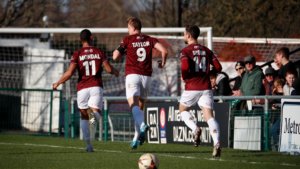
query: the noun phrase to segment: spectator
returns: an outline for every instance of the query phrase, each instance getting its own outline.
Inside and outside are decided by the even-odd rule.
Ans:
[[[235,70],[236,70],[238,75],[234,78],[234,82],[235,81],[232,89],[234,94],[235,92],[235,91],[239,90],[241,85],[243,75],[245,74],[245,65],[243,61],[238,61],[235,66]]]
[[[297,76],[293,73],[295,72],[287,71],[286,74],[285,78],[286,82],[286,83],[283,88],[283,91],[284,95],[291,95],[292,93],[295,89],[293,88],[293,84],[295,80],[295,76]]]
[[[275,100],[270,100],[271,110],[271,118],[270,116],[271,122],[271,132],[272,142],[272,146],[276,151],[278,148],[279,137],[280,131],[280,111],[281,99],[277,99]],[[280,78],[276,78],[274,81],[274,86],[273,90],[272,95],[283,95],[283,92],[284,80]]]
[[[232,91],[229,84],[229,76],[224,72],[217,73],[217,72],[213,70],[210,74],[210,81],[211,83],[214,96],[227,96],[232,95]]]
[[[265,87],[266,95],[272,95],[272,93],[274,85],[275,71],[272,67],[268,67],[265,71],[265,77],[263,81],[264,87]]]
[[[297,72],[295,64],[291,61],[289,59],[289,53],[290,53],[288,48],[287,47],[283,47],[279,49],[278,49],[275,54],[274,61],[276,65],[281,65],[279,69],[278,70],[278,76],[281,78],[285,79],[287,70],[288,71],[293,72],[295,74]]]
[[[283,95],[283,92],[284,80],[280,78],[275,78],[272,92],[272,95]]]
[[[300,95],[300,78],[298,78],[300,77],[296,78],[293,84],[293,88],[296,90],[292,91],[291,95]]]
[[[262,81],[264,76],[262,71],[260,67],[256,65],[256,60],[254,56],[248,56],[244,58],[245,68],[246,66],[246,72],[242,79],[242,83],[240,87],[240,89],[237,93],[237,95],[252,96],[263,95],[265,94],[265,90]],[[251,102],[252,101],[247,101],[247,108],[248,110],[252,110],[252,102],[257,103],[261,103],[261,100],[254,100]],[[245,104],[241,104],[243,106],[239,107],[242,109],[246,109]]]
[[[274,81],[274,85],[272,93],[272,95],[276,95],[276,96],[280,95],[284,95],[283,87],[285,82],[284,81],[284,80],[280,78],[276,78]],[[269,102],[271,106],[271,109],[274,110],[278,110],[280,109],[281,99],[277,99],[275,100],[270,100]]]
[[[264,89],[262,82],[262,80],[264,76],[262,71],[261,68],[256,65],[256,61],[255,57],[251,56],[246,56],[248,57],[245,57],[244,61],[246,68],[246,72],[242,79],[242,83],[240,87],[240,95],[249,96],[261,95],[265,94]]]

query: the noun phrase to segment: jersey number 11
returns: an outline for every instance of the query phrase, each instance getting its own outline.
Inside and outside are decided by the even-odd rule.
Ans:
[[[96,69],[95,60],[90,60],[92,61],[84,61],[83,64],[84,68],[85,66],[86,76],[90,76],[90,66],[92,71],[92,75],[93,77],[96,73]]]

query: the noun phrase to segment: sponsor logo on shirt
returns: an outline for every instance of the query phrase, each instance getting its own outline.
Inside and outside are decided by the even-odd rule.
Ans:
[[[197,55],[204,56],[206,55],[206,51],[198,50],[193,50],[193,55]]]
[[[85,48],[84,53],[93,53],[93,49],[86,49]]]
[[[144,39],[144,37],[142,36],[138,36],[135,38],[140,39]]]

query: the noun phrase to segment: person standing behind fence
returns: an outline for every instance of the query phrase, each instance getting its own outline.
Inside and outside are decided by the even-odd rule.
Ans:
[[[256,60],[254,56],[246,56],[244,59],[245,66],[246,68],[246,72],[244,76],[243,75],[242,83],[240,87],[240,89],[237,93],[237,95],[244,96],[251,96],[264,95],[265,93],[265,89],[262,82],[263,82],[264,75],[260,67],[256,65]],[[252,102],[247,100],[248,110],[251,110],[252,108]],[[256,103],[257,103],[261,100],[252,100]]]
[[[229,76],[224,72],[217,73],[215,70],[212,70],[210,74],[210,80],[213,92],[213,95],[218,96],[228,96],[232,95],[232,91],[230,87],[229,80]]]
[[[286,73],[285,79],[286,83],[283,88],[283,91],[284,95],[292,95],[292,94],[294,91],[295,90],[293,86],[296,76],[296,74],[294,72],[288,71]]]
[[[220,132],[219,126],[213,115],[213,94],[212,89],[209,78],[210,72],[210,66],[212,65],[217,72],[221,72],[222,68],[221,64],[211,50],[204,46],[198,44],[197,39],[200,33],[199,27],[195,25],[187,25],[185,28],[184,37],[184,41],[188,46],[182,49],[180,54],[182,78],[185,84],[185,90],[182,94],[179,103],[179,109],[181,118],[188,127],[193,131],[194,135],[194,145],[197,146],[200,144],[201,130],[196,124],[196,121],[188,110],[192,105],[197,104],[202,110],[204,119],[208,124],[209,128],[213,141],[213,147],[214,145],[212,156],[215,157],[221,157],[221,147],[219,138]]]
[[[295,64],[291,61],[289,59],[289,53],[290,53],[288,48],[287,47],[283,47],[279,49],[278,49],[275,54],[274,61],[276,64],[277,65],[281,65],[281,66],[278,70],[278,76],[283,79],[285,79],[286,75],[287,70],[288,71],[293,72],[297,77],[297,72]]]
[[[141,33],[142,23],[138,18],[134,17],[129,17],[127,21],[129,35],[124,37],[120,45],[113,53],[113,60],[119,60],[123,54],[126,54],[125,73],[126,77],[125,81],[126,85],[126,96],[130,107],[132,112],[135,123],[135,134],[130,146],[132,149],[136,149],[140,145],[144,144],[146,132],[148,131],[149,127],[144,121],[144,111],[143,111],[145,100],[147,96],[147,91],[150,85],[150,80],[152,73],[152,52],[154,48],[161,52],[162,58],[161,62],[159,64],[159,68],[163,68],[165,66],[168,52],[166,48],[160,43],[159,43],[157,39]]]
[[[104,53],[99,49],[95,47],[91,46],[93,38],[91,32],[87,29],[83,29],[80,34],[80,39],[82,44],[82,48],[75,52],[72,56],[70,65],[66,72],[62,75],[60,79],[52,85],[53,89],[56,90],[59,85],[70,79],[76,70],[78,71],[79,77],[77,85],[77,102],[79,110],[81,114],[80,124],[83,134],[83,138],[86,143],[86,152],[93,152],[93,147],[90,140],[89,122],[89,118],[88,109],[92,109],[92,116],[96,118],[97,121],[99,121],[102,108],[103,100],[103,85],[101,76],[102,72],[102,64],[106,72],[118,76],[119,72],[111,66]],[[91,123],[95,123],[92,120]]]
[[[235,96],[235,91],[238,91],[241,85],[242,79],[245,73],[245,65],[243,61],[238,61],[235,66],[235,70],[237,71],[237,75],[234,79],[234,84],[232,88],[232,90]]]
[[[276,78],[275,74],[275,70],[271,67],[268,67],[265,71],[265,78],[263,80],[263,84],[265,88],[266,94],[267,95],[272,95],[272,93],[274,86],[274,79]]]
[[[274,148],[277,152],[278,147],[280,130],[280,121],[281,103],[281,99],[276,99],[272,100],[269,100],[269,105],[271,105],[270,117],[271,125],[271,133],[272,143],[272,148]],[[280,78],[277,77],[274,81],[274,85],[272,93],[272,95],[277,96],[281,96],[285,93],[283,93],[284,80]]]

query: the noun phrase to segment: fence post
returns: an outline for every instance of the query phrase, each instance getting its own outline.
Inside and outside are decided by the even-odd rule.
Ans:
[[[107,141],[108,139],[108,103],[107,99],[104,99],[104,111],[103,115],[104,113],[104,119],[103,117],[104,121],[104,141]]]
[[[71,129],[71,138],[75,138],[75,120],[77,120],[75,117],[74,102],[74,101],[72,98],[71,101],[72,99],[71,104],[71,109],[70,107],[71,113],[70,111],[71,117],[71,127],[70,125]]]
[[[62,132],[62,109],[63,111],[62,105],[63,107],[62,100],[62,91],[61,90],[57,90],[59,91],[59,130],[58,135],[61,136]]]
[[[64,103],[65,110],[64,115],[64,134],[65,138],[69,138],[69,103],[67,99],[66,99]]]
[[[50,93],[50,111],[49,115],[50,113],[49,122],[49,135],[53,134],[52,133],[52,112],[53,108],[52,110],[53,104],[53,90],[51,90]]]
[[[266,98],[265,97],[264,113],[264,130],[265,128],[264,133],[264,151],[269,151],[269,116],[268,99]]]

